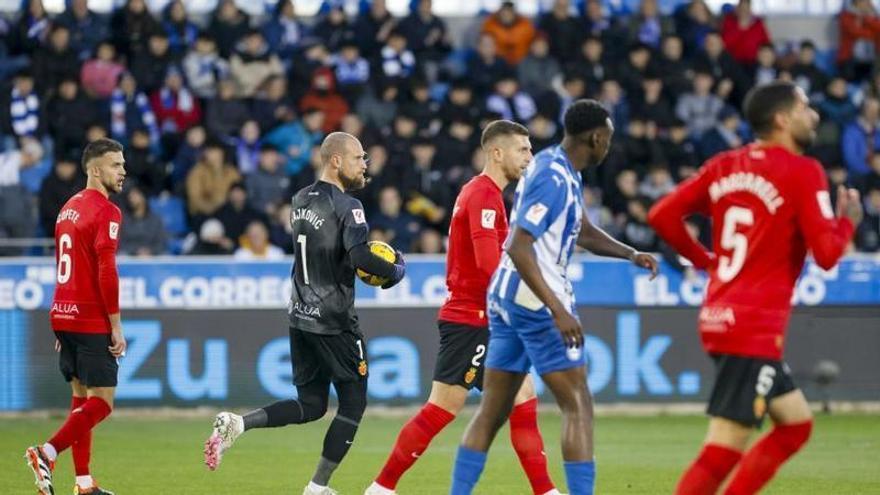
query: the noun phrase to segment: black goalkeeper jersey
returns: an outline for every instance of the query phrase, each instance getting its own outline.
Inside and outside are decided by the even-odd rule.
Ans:
[[[369,230],[361,202],[345,193],[330,183],[320,181],[299,191],[292,198],[291,223],[295,257],[292,272],[293,281],[291,299],[288,311],[291,326],[300,330],[318,334],[333,335],[345,332],[360,333],[358,319],[354,306],[355,270],[349,256],[349,250],[358,245],[367,242]]]

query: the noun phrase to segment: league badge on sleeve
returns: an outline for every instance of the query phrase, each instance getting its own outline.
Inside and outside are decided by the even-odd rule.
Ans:
[[[536,203],[529,208],[525,215],[525,219],[531,223],[535,225],[539,224],[546,214],[548,210],[547,206],[539,202],[540,203]]]
[[[109,225],[109,238],[115,240],[118,238],[119,224],[116,222],[110,222]]]
[[[483,228],[489,229],[493,229],[495,226],[496,211],[492,209],[483,209],[481,212],[481,224]]]
[[[362,209],[353,209],[352,212],[353,217],[356,224],[363,224],[366,222],[365,217],[364,210]]]

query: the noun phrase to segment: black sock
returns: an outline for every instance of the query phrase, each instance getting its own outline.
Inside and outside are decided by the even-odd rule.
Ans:
[[[354,440],[358,427],[358,422],[338,414],[334,418],[325,436],[323,446],[322,457],[334,463],[340,463],[350,448]]]
[[[244,430],[246,431],[255,428],[263,428],[268,426],[268,417],[265,409],[261,408],[247,413],[243,416]]]
[[[298,399],[294,400],[284,400],[276,402],[245,416],[245,430],[249,429],[248,417],[253,414],[254,427],[258,428],[263,427],[279,427],[291,424],[300,424],[310,422],[318,419],[322,417],[326,411],[326,404],[322,407],[311,402],[305,402]],[[260,418],[257,411],[263,411],[265,415],[265,422],[260,425]]]

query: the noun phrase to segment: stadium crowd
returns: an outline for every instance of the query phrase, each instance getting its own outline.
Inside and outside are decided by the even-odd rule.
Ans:
[[[591,96],[611,110],[617,131],[608,163],[587,173],[584,204],[592,221],[641,251],[664,250],[645,218],[651,204],[697,170],[705,159],[752,139],[738,109],[749,87],[779,78],[793,80],[806,91],[823,120],[812,154],[824,162],[831,185],[848,184],[862,190],[866,211],[854,249],[880,251],[880,74],[876,64],[880,42],[880,18],[869,0],[848,0],[836,20],[840,33],[836,61],[825,65],[811,41],[795,46],[775,46],[764,23],[744,0],[715,15],[702,0],[685,1],[670,15],[661,14],[656,0],[644,0],[630,16],[610,15],[599,0],[577,3],[561,0],[533,19],[520,15],[512,1],[474,20],[458,39],[452,40],[446,21],[432,14],[431,0],[414,0],[408,17],[392,17],[382,0],[364,1],[355,17],[331,0],[314,19],[302,20],[289,0],[261,18],[250,18],[231,0],[221,0],[209,18],[188,15],[184,1],[173,0],[157,15],[147,10],[144,0],[131,0],[107,17],[89,11],[86,0],[71,0],[64,14],[50,17],[39,0],[25,0],[17,18],[0,20],[0,238],[51,237],[59,208],[86,182],[78,160],[85,142],[105,135],[124,143],[129,180],[118,201],[124,213],[120,253],[134,255],[181,254],[233,254],[241,259],[276,258],[292,251],[288,220],[291,193],[315,180],[321,136],[340,129],[360,137],[370,156],[368,187],[356,194],[364,203],[374,236],[405,252],[442,253],[453,202],[461,185],[481,170],[480,129],[490,119],[505,118],[528,125],[534,152],[557,142],[561,134],[560,116],[574,99]],[[0,249],[6,255],[31,252],[21,247],[7,246]],[[708,229],[694,218],[694,234],[706,238]]]

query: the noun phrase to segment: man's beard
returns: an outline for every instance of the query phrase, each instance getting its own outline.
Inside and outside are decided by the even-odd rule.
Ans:
[[[347,191],[353,191],[361,189],[365,186],[369,179],[364,176],[358,175],[352,178],[347,177],[343,175],[340,175],[340,181],[343,187]]]
[[[816,138],[816,132],[811,130],[804,135],[796,135],[792,138],[802,151],[806,150],[811,147],[814,143]]]

